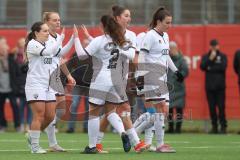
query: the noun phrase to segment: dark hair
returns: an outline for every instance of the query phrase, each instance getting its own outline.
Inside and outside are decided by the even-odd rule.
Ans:
[[[212,39],[210,42],[210,46],[214,47],[218,45],[219,43],[217,39]]]
[[[157,23],[157,20],[163,21],[165,18],[165,17],[170,16],[172,16],[168,10],[164,7],[161,7],[157,9],[153,15],[152,22],[151,20],[150,27],[151,29],[155,27],[156,27]]]
[[[39,32],[41,30],[41,26],[44,24],[46,24],[40,21],[38,22],[36,22],[32,25],[31,30],[31,31],[27,36],[25,40],[25,47],[24,49],[25,51],[28,44],[30,40],[31,42],[31,40],[36,38],[35,32]]]
[[[103,15],[101,18],[101,22],[103,25],[104,31],[107,35],[108,33],[111,38],[112,38],[113,42],[117,43],[118,45],[122,46],[125,42],[126,41],[124,35],[122,28],[115,20],[112,16],[108,15]]]
[[[129,10],[126,8],[121,6],[115,5],[113,5],[112,8],[112,13],[113,17],[115,17],[120,16],[125,10]]]

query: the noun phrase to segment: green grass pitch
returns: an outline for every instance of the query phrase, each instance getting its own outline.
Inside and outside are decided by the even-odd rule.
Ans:
[[[236,160],[240,159],[240,136],[235,134],[220,135],[198,134],[189,134],[171,135],[167,134],[165,138],[166,143],[171,144],[177,151],[177,153],[163,153],[165,154],[149,152],[144,152],[140,154],[136,154],[133,150],[128,153],[124,153],[122,148],[120,139],[118,135],[109,133],[105,135],[104,142],[103,144],[106,150],[107,150],[111,153],[107,154],[85,155],[80,153],[83,149],[88,143],[88,138],[87,134],[77,133],[73,134],[57,133],[57,137],[60,145],[68,150],[67,152],[63,153],[48,153],[43,155],[35,154],[31,154],[28,148],[26,140],[24,134],[14,133],[4,133],[0,134],[0,160]],[[42,133],[40,143],[43,148],[47,148],[48,144],[46,134]]]

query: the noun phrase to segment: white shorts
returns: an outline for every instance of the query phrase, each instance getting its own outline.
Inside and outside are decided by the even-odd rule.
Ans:
[[[126,93],[126,91],[125,87],[115,86],[108,86],[100,85],[95,83],[91,83],[89,93],[89,102],[98,105],[103,105],[107,102],[119,104],[124,102],[128,101]]]
[[[25,89],[26,98],[27,102],[32,101],[56,101],[55,92],[42,89]]]
[[[150,101],[151,103],[151,101],[160,102],[162,101],[169,102],[169,94],[168,90],[167,85],[161,86],[162,87],[158,86],[154,86],[146,85],[144,87],[144,91],[145,99],[146,101]]]
[[[50,79],[50,84],[49,86],[51,89],[52,90],[55,92],[55,95],[59,95],[60,96],[64,95],[64,91],[65,93],[64,89],[61,79],[59,71],[61,70],[57,69],[51,74]]]

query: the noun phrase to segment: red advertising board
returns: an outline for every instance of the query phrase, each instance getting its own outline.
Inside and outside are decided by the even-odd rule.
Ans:
[[[226,76],[227,76],[226,83],[227,83],[226,96],[226,114],[228,119],[240,119],[240,99],[237,81],[237,77],[233,70],[233,57],[236,50],[240,48],[240,25],[201,25],[197,26],[187,25],[181,26],[173,26],[169,32],[170,40],[173,40],[177,42],[188,63],[190,71],[189,77],[186,80],[186,88],[187,92],[185,114],[185,119],[209,119],[208,109],[205,92],[204,85],[204,74],[199,68],[201,56],[208,51],[209,47],[209,41],[214,38],[218,39],[220,44],[220,48],[227,56],[228,60],[228,64]],[[0,36],[3,36],[7,38],[10,48],[13,48],[19,38],[26,35],[26,29],[0,29]],[[146,27],[142,26],[136,26],[129,28],[134,32],[138,33],[146,30]],[[94,36],[101,34],[98,28],[89,28],[89,32]],[[12,114],[10,110],[9,104],[7,104],[6,111],[8,119],[12,119]],[[72,29],[68,28],[66,32],[66,40],[70,37]],[[83,103],[81,103],[80,111],[84,109]],[[80,37],[82,37],[83,33],[80,33]]]

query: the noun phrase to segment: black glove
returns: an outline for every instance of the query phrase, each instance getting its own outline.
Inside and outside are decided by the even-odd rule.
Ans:
[[[177,81],[179,82],[183,82],[184,78],[184,76],[178,71],[176,71],[175,74],[177,77]]]
[[[139,90],[142,90],[144,87],[144,76],[139,76],[138,78],[137,76],[136,85]]]
[[[28,66],[28,62],[27,62],[23,64],[20,69],[21,69],[22,73],[27,73],[29,68]]]

